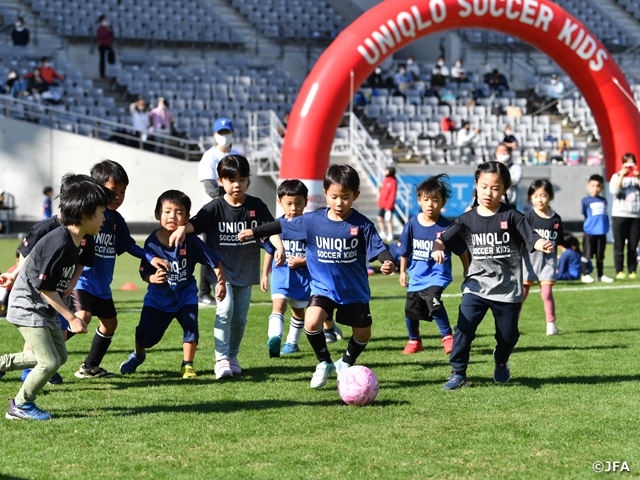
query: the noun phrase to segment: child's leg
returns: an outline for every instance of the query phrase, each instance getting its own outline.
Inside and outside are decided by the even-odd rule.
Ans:
[[[286,298],[272,298],[273,307],[271,315],[269,316],[268,331],[268,338],[277,337],[282,337],[283,333],[284,314],[286,313],[288,303]]]
[[[466,372],[469,359],[471,344],[475,337],[475,333],[489,308],[490,301],[473,294],[464,294],[459,309],[459,315],[457,324],[455,328],[454,343],[450,358],[450,362],[452,369],[452,373],[466,376]]]
[[[405,317],[405,321],[408,333],[409,340],[417,341],[421,341],[421,338],[419,330],[419,321],[410,319]]]
[[[323,323],[328,316],[328,313],[322,308],[318,306],[310,306],[306,309],[304,326],[307,338],[314,351],[319,362],[325,361],[331,363],[332,362],[330,353],[327,347],[326,340],[323,329]]]
[[[249,311],[252,288],[251,286],[245,286],[241,287],[234,287],[234,310],[231,319],[229,343],[229,359],[236,359],[238,355],[241,342],[243,338],[247,321],[248,309]]]
[[[496,333],[495,337],[497,344],[495,351],[495,359],[496,363],[503,364],[507,363],[510,355],[517,342],[519,337],[518,322],[518,313],[522,305],[518,303],[491,302],[491,310],[494,316],[495,321]]]
[[[174,313],[165,312],[149,306],[143,305],[138,326],[136,327],[135,340],[135,350],[126,361],[121,364],[120,368],[120,372],[124,374],[131,374],[135,372],[138,366],[144,362],[146,358],[146,349],[154,346],[161,340],[166,330],[174,317]]]
[[[215,348],[215,361],[225,360],[229,360],[229,345],[231,322],[231,318],[234,313],[234,303],[235,290],[233,286],[226,282],[226,297],[221,301],[217,303],[215,324],[214,326]]]
[[[91,369],[95,367],[99,367],[112,341],[113,336],[117,326],[117,318],[99,318],[100,324],[94,336],[90,350],[84,362],[85,368],[87,369]]]
[[[183,330],[183,366],[186,364],[192,364],[193,362],[199,338],[198,313],[198,306],[194,304],[195,305],[187,305],[181,308],[177,314],[176,317]]]
[[[453,333],[451,328],[449,319],[448,314],[445,308],[443,308],[433,311],[432,314],[433,319],[438,327],[441,337],[444,337]]]
[[[544,308],[547,322],[556,322],[555,309],[555,303],[552,290],[554,284],[546,283],[541,283],[540,287],[541,289],[541,296],[544,304]]]
[[[285,343],[289,343],[293,345],[297,345],[299,341],[301,335],[304,330],[305,308],[296,308],[292,306],[292,316],[290,322],[290,326],[288,335]]]
[[[591,235],[585,234],[583,238],[583,253],[581,259],[581,265],[582,275],[584,276],[588,274],[588,265],[590,260],[595,252],[594,251],[594,242]]]
[[[197,342],[183,342],[183,365],[188,365],[186,364],[192,365],[194,360],[195,353],[197,348]]]
[[[603,270],[604,258],[606,246],[606,235],[602,235],[597,237],[596,252],[596,262],[597,276],[602,278],[603,274]],[[620,258],[620,265],[622,265],[622,261]],[[616,270],[617,272],[623,270]]]
[[[349,365],[354,365],[359,355],[363,352],[371,337],[371,325],[366,327],[352,327],[352,335],[348,342],[348,345],[345,353],[342,358],[343,362]]]

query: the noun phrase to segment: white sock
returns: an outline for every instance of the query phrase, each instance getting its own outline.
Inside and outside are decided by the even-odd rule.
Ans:
[[[277,336],[281,338],[283,334],[283,330],[284,316],[279,313],[273,313],[269,316],[268,333],[268,338],[273,338],[271,337]]]
[[[302,320],[292,316],[290,322],[290,327],[286,342],[292,344],[298,344],[301,335],[304,329],[304,320]]]

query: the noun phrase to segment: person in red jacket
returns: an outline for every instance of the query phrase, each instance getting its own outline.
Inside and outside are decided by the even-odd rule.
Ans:
[[[379,231],[380,237],[384,240],[389,241],[393,240],[392,214],[394,209],[397,187],[397,182],[395,176],[396,172],[394,167],[388,167],[385,171],[385,177],[381,186],[378,202],[379,211],[377,219],[379,227]],[[387,229],[385,233],[385,221]]]
[[[105,78],[105,63],[107,58],[108,52],[112,50],[113,39],[114,35],[113,28],[108,21],[106,15],[101,15],[99,19],[99,25],[97,29],[97,36],[99,48],[100,60],[100,77]]]

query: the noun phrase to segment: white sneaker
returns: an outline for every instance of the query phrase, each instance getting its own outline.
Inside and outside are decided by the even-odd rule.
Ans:
[[[581,280],[582,282],[587,284],[594,283],[595,281],[595,279],[589,275],[587,274],[588,275],[583,275]]]
[[[597,278],[598,281],[605,283],[613,283],[614,281],[615,280],[611,278],[604,275],[602,276]]]
[[[546,328],[546,335],[549,336],[554,335],[558,335],[558,332],[555,321],[553,322],[548,322]]]
[[[391,242],[392,241],[394,237],[393,233],[388,233],[387,236],[387,241]]]
[[[238,375],[242,373],[242,370],[237,358],[230,358],[229,363],[230,369],[233,374],[238,374]]]
[[[324,386],[327,382],[329,376],[334,373],[336,369],[334,363],[330,363],[323,361],[317,365],[316,369],[310,383],[310,388],[319,388]]]
[[[216,377],[216,379],[220,379],[224,377],[232,377],[233,373],[231,369],[229,360],[223,359],[218,361],[217,360],[214,370]]]

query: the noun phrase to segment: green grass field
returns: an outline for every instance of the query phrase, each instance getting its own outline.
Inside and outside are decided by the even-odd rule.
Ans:
[[[559,336],[546,338],[543,307],[538,293],[533,293],[524,307],[520,324],[521,337],[510,362],[513,378],[508,386],[492,383],[494,331],[492,317],[485,318],[474,343],[468,375],[472,388],[451,392],[440,390],[450,371],[434,324],[422,323],[425,352],[405,357],[404,293],[396,277],[371,276],[373,338],[358,362],[373,368],[380,381],[380,393],[373,405],[358,408],[344,405],[337,394],[335,376],[319,392],[308,387],[316,362],[306,339],[301,342],[302,353],[288,358],[269,359],[266,349],[269,296],[255,289],[246,333],[239,358],[245,370],[243,376],[217,382],[213,373],[213,308],[200,309],[201,341],[195,364],[199,377],[190,381],[180,379],[181,330],[175,322],[135,375],[94,381],[77,379],[72,375],[88,351],[97,320],[90,324],[90,334],[69,341],[69,362],[60,369],[66,383],[46,387],[37,404],[55,415],[51,422],[11,422],[0,418],[0,478],[25,479],[66,478],[288,478],[432,478],[581,479],[595,477],[593,462],[627,462],[632,477],[640,474],[638,403],[640,399],[640,327],[638,323],[639,281],[619,281],[609,286],[560,283],[555,288]],[[119,259],[113,286],[121,324],[102,366],[115,372],[132,349],[144,287],[137,273],[137,261],[126,255]],[[0,354],[21,350],[23,340],[15,327],[0,320]],[[19,372],[9,372],[0,382],[0,398],[14,397],[20,387]],[[0,267],[5,269],[12,264],[16,241],[1,240]],[[460,295],[454,295],[445,301],[451,320],[455,323]],[[456,260],[456,280],[446,293],[459,293],[460,269]],[[336,360],[347,345],[344,340],[330,347]],[[129,280],[141,289],[134,292],[118,291]],[[606,265],[612,265],[611,251],[607,252]],[[614,276],[612,267],[604,273]]]

